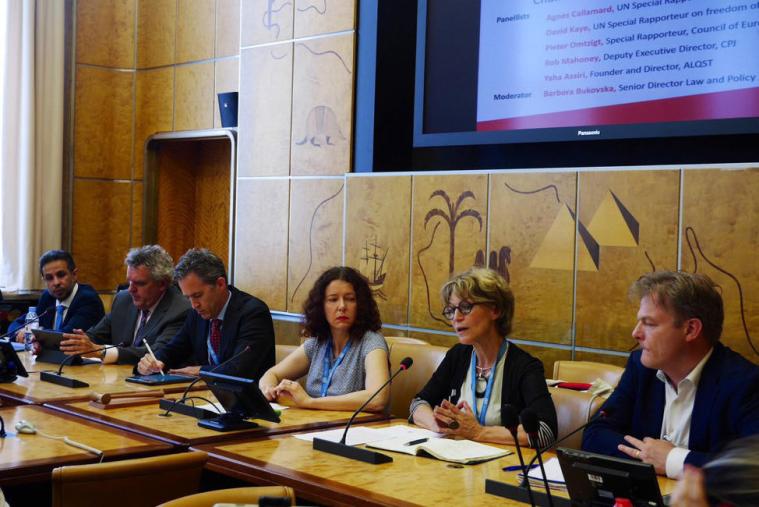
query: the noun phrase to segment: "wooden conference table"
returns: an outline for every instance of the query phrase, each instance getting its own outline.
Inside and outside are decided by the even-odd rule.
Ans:
[[[492,479],[517,485],[518,481],[516,472],[503,472],[502,467],[519,464],[516,454],[476,465],[457,465],[434,459],[382,451],[393,458],[394,462],[378,465],[372,465],[313,450],[311,442],[300,440],[287,434],[251,441],[192,447],[209,453],[208,469],[257,484],[278,484],[293,487],[300,498],[329,505],[376,506],[386,505],[399,506],[476,505],[480,506],[524,505],[515,501],[485,493],[485,479]],[[661,494],[668,494],[674,487],[674,481],[660,477]],[[405,420],[398,419],[370,425],[379,428],[393,424],[406,424]],[[525,460],[531,458],[534,453],[528,449],[524,451]],[[566,493],[554,493],[566,497]]]
[[[38,406],[20,405],[0,408],[0,414],[3,418],[8,435],[0,441],[0,486],[28,483],[49,482],[52,469],[64,465],[82,464],[98,462],[100,458],[94,454],[66,444],[62,440],[44,437],[40,432],[53,436],[64,436],[104,452],[104,460],[108,461],[120,459],[142,457],[173,452],[173,447],[149,438],[98,424]],[[18,434],[15,429],[15,423],[22,419],[31,422],[38,430],[38,434]]]
[[[344,411],[308,410],[291,407],[282,411],[279,424],[257,419],[258,428],[226,432],[221,432],[199,427],[195,418],[177,413],[172,413],[170,417],[162,417],[163,410],[159,409],[157,401],[148,401],[143,405],[119,408],[105,409],[95,408],[87,402],[48,403],[46,407],[95,422],[147,436],[178,446],[186,446],[234,440],[244,438],[256,438],[284,433],[328,428],[346,424],[352,413]],[[356,418],[357,422],[370,422],[386,419],[385,415],[364,413]],[[201,391],[193,394],[214,400],[210,391]]]
[[[78,388],[71,388],[40,380],[40,371],[58,371],[58,366],[52,363],[40,362],[31,362],[26,352],[21,352],[19,357],[29,373],[29,377],[18,377],[13,383],[0,383],[0,399],[10,403],[45,404],[43,403],[85,400],[92,392],[103,393],[126,393],[162,390],[167,393],[182,392],[187,384],[180,384],[154,387],[126,382],[126,378],[132,376],[133,365],[95,364],[76,366],[65,366],[62,375],[89,383],[90,387]]]

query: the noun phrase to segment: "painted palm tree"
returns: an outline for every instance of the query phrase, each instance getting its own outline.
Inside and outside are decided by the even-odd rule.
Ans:
[[[448,210],[437,208],[430,210],[425,217],[424,222],[425,229],[430,220],[435,217],[440,217],[449,226],[449,277],[454,273],[455,249],[455,230],[460,220],[466,217],[470,217],[476,220],[479,224],[479,229],[481,232],[483,224],[480,212],[474,209],[466,209],[459,211],[462,202],[468,198],[476,199],[475,195],[470,191],[463,191],[453,204],[447,193],[443,190],[436,190],[430,195],[430,200],[437,196],[445,200]]]

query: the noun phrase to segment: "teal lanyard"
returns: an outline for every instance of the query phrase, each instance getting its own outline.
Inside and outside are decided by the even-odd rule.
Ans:
[[[497,359],[491,370],[491,374],[488,380],[484,398],[482,404],[482,411],[478,414],[476,395],[476,376],[477,356],[473,349],[470,363],[471,385],[471,389],[473,398],[472,408],[476,417],[481,425],[485,426],[486,414],[489,406],[494,380],[496,376],[496,371],[498,364],[505,353],[509,342],[505,338],[499,349]]]
[[[330,366],[332,354],[332,340],[331,337],[328,341],[323,361],[323,367],[321,391],[321,397],[327,396],[327,392],[333,376],[336,370],[343,360],[351,345],[351,341],[349,340],[335,361],[334,365]]]

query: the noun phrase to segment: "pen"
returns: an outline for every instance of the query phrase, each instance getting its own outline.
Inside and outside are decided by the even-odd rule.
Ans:
[[[450,429],[454,429],[454,430],[459,428],[459,424],[458,421],[454,420],[448,424],[448,428]],[[456,389],[452,389],[447,401],[451,402],[452,398],[456,395]]]
[[[515,465],[511,466],[508,466],[503,468],[502,470],[507,472],[522,471],[523,469],[521,465]],[[539,466],[536,464],[529,466],[529,470],[530,470]]]
[[[144,343],[152,359],[157,363],[158,361],[153,352],[148,342],[146,341],[144,341]],[[160,372],[162,376],[166,376],[161,368]]]
[[[404,444],[404,446],[409,446],[421,444],[426,442],[430,439],[428,438],[420,438],[422,439],[413,440]]]

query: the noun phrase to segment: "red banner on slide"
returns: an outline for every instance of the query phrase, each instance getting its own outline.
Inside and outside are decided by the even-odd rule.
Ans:
[[[755,117],[759,117],[759,87],[746,89],[647,101],[552,113],[478,122],[477,131],[498,131],[540,128],[589,126],[688,121]]]

